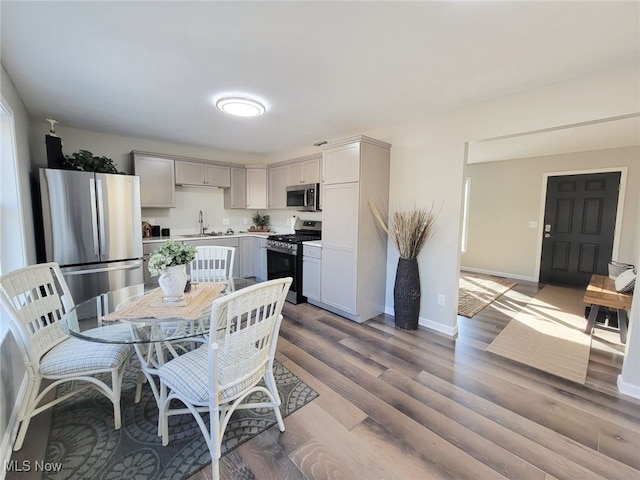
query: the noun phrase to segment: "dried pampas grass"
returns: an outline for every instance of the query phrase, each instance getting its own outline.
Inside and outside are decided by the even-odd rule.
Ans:
[[[393,213],[390,221],[387,217],[386,213],[381,213],[380,209],[370,200],[369,205],[374,217],[380,226],[390,238],[396,247],[399,253],[401,258],[417,258],[421,250],[435,232],[434,225],[437,214],[432,207],[416,208],[408,210],[400,210]]]

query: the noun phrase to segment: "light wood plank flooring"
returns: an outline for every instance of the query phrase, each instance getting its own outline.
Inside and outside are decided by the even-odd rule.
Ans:
[[[394,329],[392,317],[382,316],[360,325],[307,304],[287,305],[276,357],[321,394],[318,398],[285,419],[286,432],[280,433],[275,426],[222,458],[221,474],[224,479],[420,479],[640,479],[640,401],[616,393],[616,379],[622,364],[622,350],[613,332],[606,332],[593,342],[586,385],[572,383],[483,351],[507,323],[542,287],[537,284],[521,283],[470,320],[460,316],[458,339],[452,339],[423,328],[410,332]],[[27,443],[47,429],[45,417],[30,429]],[[211,478],[209,467],[189,479],[200,480]],[[20,455],[29,455],[30,446],[25,446]]]

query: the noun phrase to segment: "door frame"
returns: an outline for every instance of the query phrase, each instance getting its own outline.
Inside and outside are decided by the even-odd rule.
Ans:
[[[613,167],[566,171],[552,172],[543,172],[539,218],[538,225],[538,236],[536,244],[536,254],[535,281],[539,283],[540,275],[544,219],[546,207],[547,184],[549,177],[571,175],[594,174],[601,173],[620,172],[621,175],[615,224],[612,255],[612,260],[617,260],[619,249],[625,194],[626,188],[628,167],[623,166],[619,167]]]

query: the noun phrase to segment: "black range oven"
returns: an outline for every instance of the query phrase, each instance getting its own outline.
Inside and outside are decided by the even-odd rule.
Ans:
[[[267,276],[268,280],[286,277],[292,277],[293,281],[287,296],[287,301],[297,304],[305,302],[307,298],[302,295],[302,279],[303,257],[302,242],[321,239],[321,221],[305,221],[297,220],[295,227],[296,234],[284,235],[272,235],[267,238]]]

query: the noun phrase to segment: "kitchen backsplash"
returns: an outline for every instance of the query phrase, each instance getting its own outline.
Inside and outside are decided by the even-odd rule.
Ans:
[[[142,220],[166,228],[171,228],[171,235],[178,235],[193,234],[199,232],[198,216],[199,210],[203,211],[204,225],[209,227],[207,232],[225,232],[229,227],[235,232],[247,230],[253,223],[251,219],[256,210],[234,209],[224,209],[224,193],[223,189],[184,187],[176,186],[176,208],[142,208]],[[270,215],[270,226],[273,231],[280,233],[290,233],[290,219],[294,215],[303,220],[322,220],[322,212],[300,212],[286,209],[284,210],[260,210],[260,213]]]

